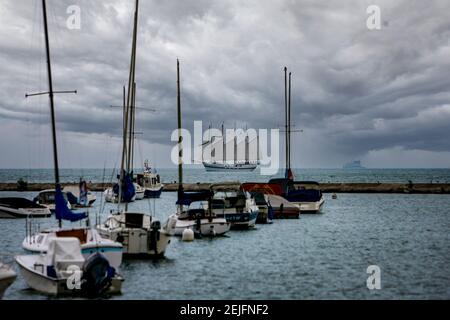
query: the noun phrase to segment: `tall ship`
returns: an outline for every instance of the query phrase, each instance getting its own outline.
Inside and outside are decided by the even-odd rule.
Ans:
[[[250,146],[251,142],[247,134],[244,140],[239,143],[237,135],[235,135],[232,141],[234,150],[234,156],[232,160],[227,159],[227,143],[224,132],[224,126],[222,123],[222,137],[212,137],[202,145],[204,148],[208,147],[212,150],[208,160],[203,159],[202,163],[206,171],[231,171],[235,170],[246,171],[253,171],[259,166],[259,140],[257,135],[256,140],[257,144],[256,149],[256,159],[252,159],[251,155]],[[244,148],[244,158],[239,159],[238,150],[239,146]],[[216,155],[216,150],[222,150],[222,157]]]

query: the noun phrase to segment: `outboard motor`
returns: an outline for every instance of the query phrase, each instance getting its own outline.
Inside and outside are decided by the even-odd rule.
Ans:
[[[274,218],[274,210],[270,203],[268,203],[268,218],[269,220],[273,220]]]
[[[148,244],[149,250],[152,250],[156,253],[154,254],[158,254],[157,247],[157,242],[159,241],[160,237],[160,233],[161,225],[160,221],[156,220],[151,223],[151,228],[149,236],[149,242]]]
[[[115,276],[115,269],[111,267],[107,259],[102,255],[97,253],[90,256],[85,262],[83,266],[82,284],[81,287],[83,294],[89,297],[96,297],[100,296],[106,292],[110,286],[112,278]]]
[[[200,213],[198,213],[195,215],[196,225],[194,231],[195,238],[198,239],[202,238],[201,227],[201,219],[202,217]]]

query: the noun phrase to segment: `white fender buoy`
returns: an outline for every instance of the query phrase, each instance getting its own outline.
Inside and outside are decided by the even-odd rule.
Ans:
[[[183,230],[182,237],[182,241],[189,242],[193,241],[194,239],[194,231],[192,229],[186,228],[188,229]]]

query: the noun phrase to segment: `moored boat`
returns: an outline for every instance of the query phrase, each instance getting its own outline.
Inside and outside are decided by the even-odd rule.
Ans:
[[[199,236],[204,236],[208,237],[221,236],[225,234],[230,230],[231,224],[225,217],[217,217],[213,212],[211,206],[211,201],[212,193],[208,190],[203,191],[191,192],[178,191],[177,209],[177,213],[170,217],[175,220],[174,235],[178,236],[182,236],[184,229],[190,229]]]
[[[121,266],[122,261],[123,249],[122,244],[103,237],[98,231],[92,228],[83,227],[79,228],[67,229],[58,228],[41,231],[35,234],[26,236],[22,243],[22,247],[29,252],[38,253],[46,253],[48,250],[50,242],[56,238],[61,239],[70,237],[74,237],[78,239],[80,243],[82,255],[87,259],[91,256],[97,253],[101,253],[108,261],[110,265],[117,269]]]
[[[55,204],[56,190],[54,189],[47,189],[39,192],[38,195],[32,200],[37,204],[46,207],[53,213],[55,212]],[[67,208],[71,210],[72,206],[69,200],[68,201],[68,196],[66,192],[62,192]]]
[[[127,173],[123,173],[123,176],[119,175],[118,178],[121,183],[116,183],[113,187],[107,188],[104,192],[104,197],[106,202],[119,203],[125,203],[134,202],[136,199],[136,192],[135,185],[132,181],[132,177]]]
[[[255,204],[258,206],[259,212],[256,222],[256,223],[269,224],[273,222],[273,210],[272,206],[268,203],[268,196],[261,193],[255,192],[257,193],[252,193],[252,197],[253,196],[255,200]]]
[[[134,183],[135,191],[135,200],[140,200],[144,199],[145,195],[145,189],[138,184],[139,183]]]
[[[170,244],[172,235],[174,234],[175,220],[170,220],[162,226],[159,220],[149,215],[143,213],[127,212],[110,215],[104,223],[96,227],[102,237],[121,243],[123,246],[123,252],[124,258],[154,258],[164,256],[168,245]]]
[[[149,164],[148,159],[144,163],[144,172],[141,174],[137,174],[136,179],[137,183],[144,189],[144,198],[159,198],[161,195],[164,186],[161,182],[161,178],[159,174]]]
[[[0,218],[26,218],[30,217],[35,218],[41,218],[50,217],[52,213],[47,207],[37,204],[25,198],[15,197],[10,197],[8,198],[0,198]]]
[[[268,204],[272,207],[273,211],[273,219],[298,219],[300,215],[301,209],[296,205],[291,203],[283,197],[277,195],[267,194],[267,200]]]
[[[47,253],[38,255],[20,255],[15,258],[24,279],[28,286],[39,292],[50,295],[79,295],[91,297],[95,296],[99,296],[107,292],[112,294],[121,292],[123,279],[120,275],[116,274],[116,270],[109,265],[108,260],[100,254],[93,255],[86,260],[81,253],[80,241],[76,238],[69,237],[67,238],[53,238],[49,243]]]
[[[250,193],[243,191],[239,183],[227,183],[222,184],[213,184],[211,187],[213,194],[211,201],[212,212],[216,217],[223,218],[230,222],[232,228],[239,228],[246,229],[254,227],[259,213],[259,209]]]
[[[282,189],[282,196],[291,203],[298,206],[302,213],[319,213],[323,206],[324,202],[324,198],[320,188],[320,183],[313,181],[294,181],[287,179],[271,179],[268,183],[276,183],[280,185]]]

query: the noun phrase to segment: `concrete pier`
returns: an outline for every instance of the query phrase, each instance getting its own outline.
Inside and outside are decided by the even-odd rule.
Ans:
[[[320,184],[323,193],[399,193],[422,194],[450,194],[450,183],[324,183]],[[53,189],[54,185],[50,183],[29,183],[25,191],[40,191],[46,189]],[[209,188],[210,183],[203,183],[187,184],[187,183],[183,185],[185,191],[194,191]],[[17,183],[0,183],[0,191],[19,191]],[[104,191],[111,184],[95,183],[89,183],[88,188],[93,191]],[[169,192],[175,192],[179,185],[175,183],[164,183],[164,191]],[[75,184],[66,183],[63,186]]]

